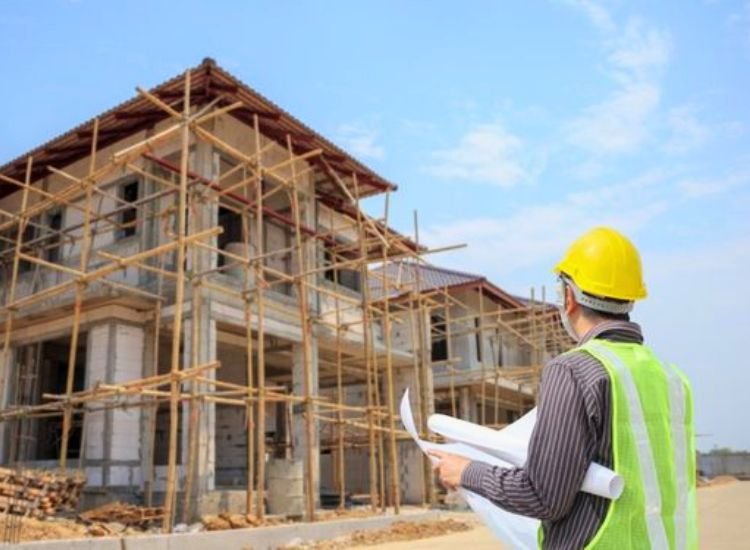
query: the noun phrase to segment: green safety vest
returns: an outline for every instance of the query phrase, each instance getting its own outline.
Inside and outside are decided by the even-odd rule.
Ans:
[[[624,490],[619,498],[611,502],[603,523],[586,549],[605,550],[655,549],[678,550],[698,548],[696,497],[696,460],[694,438],[692,393],[688,380],[675,366],[662,363],[648,347],[639,344],[614,342],[594,339],[576,349],[590,353],[604,365],[611,381],[612,435],[614,470],[624,478]]]

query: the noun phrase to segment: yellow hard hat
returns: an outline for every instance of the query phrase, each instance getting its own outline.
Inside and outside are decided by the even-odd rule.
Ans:
[[[607,227],[597,227],[587,232],[572,243],[562,260],[555,266],[554,271],[558,274],[563,273],[570,277],[578,288],[586,293],[602,297],[628,301],[643,299],[648,295],[643,279],[640,256],[636,248],[630,240],[618,231]]]

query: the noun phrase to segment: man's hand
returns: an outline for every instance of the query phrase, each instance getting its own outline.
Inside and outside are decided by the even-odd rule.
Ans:
[[[449,490],[456,490],[460,485],[462,473],[472,460],[463,457],[439,451],[431,450],[427,454],[437,459],[433,464],[433,471],[438,474],[441,483]]]

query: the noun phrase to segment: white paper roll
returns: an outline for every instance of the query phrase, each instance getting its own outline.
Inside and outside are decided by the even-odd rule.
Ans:
[[[428,428],[446,437],[450,443],[440,444],[421,440],[413,418],[407,389],[402,399],[400,407],[401,418],[405,428],[423,452],[437,450],[502,467],[522,466],[526,460],[529,440],[536,420],[536,408],[512,424],[498,431],[443,415],[432,415],[428,420]],[[506,547],[522,550],[531,550],[537,547],[538,520],[511,513],[498,507],[482,496],[461,488],[459,492],[471,508]],[[623,479],[614,472],[598,464],[591,464],[581,487],[582,491],[611,499],[618,499],[624,487]]]
[[[464,443],[497,457],[517,467],[524,466],[527,457],[529,441],[536,421],[536,407],[515,422],[501,430],[496,430],[444,415],[434,414],[428,420],[428,428],[452,441]],[[610,499],[618,499],[625,485],[622,477],[606,467],[592,462],[587,472],[580,490],[592,494]]]
[[[537,546],[537,533],[540,522],[535,519],[511,513],[498,507],[487,499],[461,487],[458,491],[470,507],[491,530],[496,537],[502,542],[504,547],[522,550],[534,550]],[[499,458],[467,444],[457,442],[442,444],[421,440],[414,421],[409,401],[409,392],[407,388],[401,403],[400,408],[401,420],[406,430],[424,452],[431,450],[436,450],[461,456],[493,465],[503,467],[513,467],[510,463],[506,462]],[[434,464],[435,459],[430,457]]]

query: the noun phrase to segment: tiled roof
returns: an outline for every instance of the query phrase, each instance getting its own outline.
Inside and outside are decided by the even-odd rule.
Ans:
[[[399,295],[407,291],[418,290],[425,291],[483,280],[483,276],[451,270],[428,265],[402,261],[388,264],[385,268],[381,267],[374,270],[375,275],[370,277],[369,282],[370,293],[374,298],[382,296],[385,285],[382,276],[388,277],[387,283],[392,295]]]
[[[207,58],[199,65],[191,69],[191,104],[204,105],[217,100],[216,108],[239,102],[243,104],[228,114],[251,126],[257,115],[261,133],[287,147],[287,136],[291,141],[295,152],[299,154],[320,148],[322,153],[310,162],[327,162],[321,169],[331,166],[343,174],[356,173],[359,181],[359,196],[364,197],[390,189],[395,190],[396,186],[304,124],[264,96],[217,65],[212,59]],[[28,156],[34,157],[30,181],[34,181],[48,174],[48,166],[62,168],[90,154],[92,144],[94,118],[0,166],[0,173],[16,180],[24,180]],[[155,107],[140,94],[97,116],[99,123],[97,144],[99,149],[146,129],[168,118],[167,112]],[[184,92],[184,72],[151,89],[151,93],[180,111]],[[336,198],[341,193],[333,182],[324,182],[317,188]],[[0,183],[0,196],[14,192],[17,186]]]
[[[392,262],[386,266],[373,269],[368,282],[370,294],[373,299],[378,299],[384,296],[385,282],[382,275],[388,276],[387,285],[390,291],[388,296],[395,297],[413,291],[425,292],[435,290],[449,288],[472,283],[480,285],[492,296],[510,305],[519,306],[520,304],[514,297],[500,289],[488,281],[484,276],[461,271],[408,261]]]

